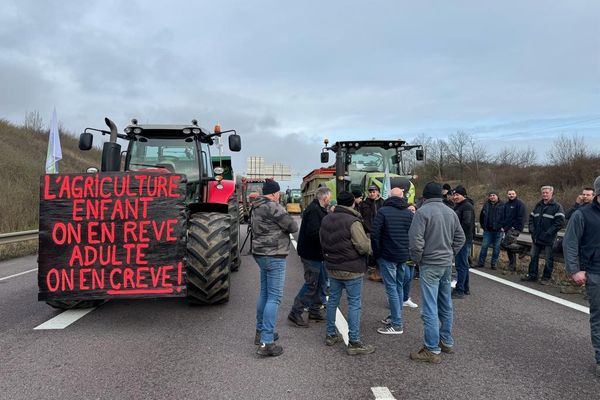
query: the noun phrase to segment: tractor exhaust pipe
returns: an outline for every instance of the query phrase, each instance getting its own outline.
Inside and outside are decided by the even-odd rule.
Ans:
[[[115,123],[108,118],[105,118],[105,123],[110,129],[110,138],[109,142],[105,142],[103,146],[101,169],[102,172],[119,171],[121,162],[121,145],[117,143],[117,136],[118,132]]]

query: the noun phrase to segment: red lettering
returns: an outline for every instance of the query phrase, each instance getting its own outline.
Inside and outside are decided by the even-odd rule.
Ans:
[[[135,234],[136,222],[134,221],[125,221],[123,228],[124,234],[124,242],[126,243],[131,241],[132,242],[136,242],[138,241],[136,233]],[[130,234],[132,238],[130,241],[129,236]]]
[[[52,239],[54,243],[58,245],[62,245],[66,243],[70,244],[74,242],[81,243],[81,225],[77,224],[76,228],[70,223],[66,224],[61,222],[57,222],[53,227],[52,235]]]
[[[88,240],[89,244],[101,244],[100,240],[96,239],[97,235],[98,237],[98,232],[97,232],[93,229],[99,226],[99,222],[91,221],[88,224]]]
[[[134,280],[133,282],[134,271],[130,268],[125,268],[123,274],[124,288],[128,288],[128,282],[131,283],[129,287],[134,288]]]
[[[155,181],[156,187],[156,196],[159,197],[161,196],[161,192],[165,194],[164,195],[166,198],[168,196],[167,187],[166,189],[167,184],[167,180],[166,177],[162,176],[158,176]]]
[[[63,269],[61,271],[61,287],[62,291],[65,291],[68,285],[69,290],[73,290],[74,288],[74,270],[72,269],[67,270]]]
[[[45,175],[44,178],[44,194],[43,199],[46,200],[51,200],[56,198],[56,196],[55,194],[51,194],[49,190],[50,188],[50,175]]]
[[[123,209],[122,200],[118,199],[115,199],[113,209],[110,220],[114,220],[118,213],[118,219],[122,219],[121,220],[125,219],[124,212],[123,214]]]
[[[78,216],[78,213],[83,212],[83,206],[82,206],[85,201],[86,200],[80,199],[76,199],[78,200],[74,200],[73,204],[72,213],[72,217],[73,221],[81,221],[84,219],[80,216]],[[89,220],[89,215],[87,217]]]
[[[104,289],[105,283],[104,276],[104,272],[105,270],[103,269],[99,271],[96,269],[92,269],[92,288],[94,289],[98,288],[100,289]]]
[[[165,221],[162,221],[160,224],[160,229],[158,229],[156,221],[151,221],[155,236],[156,239],[160,241],[162,236],[162,233],[164,229]]]
[[[147,273],[149,269],[148,267],[138,267],[136,271],[136,287],[139,288],[148,288],[148,285],[144,282],[146,277],[142,274],[145,272]]]
[[[171,287],[173,286],[172,283],[166,281],[171,278],[169,272],[169,271],[173,270],[173,266],[165,266],[163,267],[162,282],[162,287]]]
[[[142,202],[142,218],[147,218],[147,203],[153,201],[153,199],[149,197],[143,197],[139,198],[139,201]]]
[[[122,274],[122,270],[119,268],[113,268],[115,269],[111,270],[109,277],[110,284],[113,289],[120,289],[121,285],[121,283],[117,282],[115,282],[114,277],[115,274]]]
[[[99,197],[104,198],[110,198],[112,194],[104,192],[104,187],[105,181],[111,182],[111,177],[103,177],[100,183],[99,193]]]
[[[146,254],[141,250],[149,247],[149,245],[147,244],[138,244],[136,247],[136,264],[141,265],[147,265],[148,263],[147,261],[143,259]]]
[[[176,193],[180,179],[180,176],[176,175],[174,175],[169,177],[169,180],[168,197],[178,197],[181,195],[178,193]]]
[[[65,198],[70,199],[71,197],[70,187],[69,182],[69,177],[68,175],[65,175],[57,177],[57,183],[62,180],[62,183],[58,193],[59,198]]]
[[[55,292],[59,289],[60,283],[59,274],[57,268],[53,268],[48,271],[48,273],[46,277],[46,283],[47,287],[50,292]],[[54,282],[55,284],[52,283]]]
[[[151,279],[152,281],[152,286],[156,288],[157,287],[159,282],[160,276],[162,269],[162,267],[158,267],[157,271],[155,268],[150,268]],[[155,273],[156,270],[156,275]]]
[[[150,221],[140,221],[139,224],[139,241],[142,242],[149,242],[150,240],[147,234],[148,232],[147,226],[150,225]]]
[[[97,252],[96,248],[89,246],[84,246],[84,250],[85,258],[84,265],[87,266],[91,265],[95,263],[97,258]]]
[[[83,176],[74,176],[71,181],[71,190],[73,198],[82,198],[83,196],[83,190],[81,186],[77,186],[81,184],[83,180]]]
[[[76,245],[73,249],[69,263],[69,266],[73,267],[75,262],[77,262],[81,267],[83,264],[83,259],[80,247]]]
[[[177,219],[167,220],[167,233],[166,240],[169,241],[177,241],[177,237],[173,236],[175,227],[177,223]]]
[[[89,273],[92,270],[88,268],[84,268],[79,270],[79,286],[80,290],[88,290],[91,288],[90,287],[85,285],[85,284],[87,280],[85,276],[85,274]]]

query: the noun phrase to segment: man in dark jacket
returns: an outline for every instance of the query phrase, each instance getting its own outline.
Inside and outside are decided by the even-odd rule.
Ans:
[[[455,289],[452,293],[452,298],[461,299],[470,294],[469,277],[469,256],[471,249],[473,240],[475,223],[475,214],[473,205],[471,200],[467,198],[467,194],[466,189],[460,185],[453,190],[453,198],[455,205],[454,211],[456,212],[465,236],[465,243],[455,257],[455,263],[457,274],[457,281]]]
[[[572,216],[569,221],[563,242],[563,246],[566,270],[577,284],[586,286],[590,307],[590,323],[592,344],[595,351],[596,370],[596,376],[600,378],[600,254],[598,250],[600,243],[600,176],[595,179],[594,186],[596,195],[591,204],[576,211]]]
[[[325,265],[329,273],[330,283],[330,294],[327,305],[327,330],[326,343],[329,347],[343,340],[336,330],[335,323],[337,310],[343,289],[347,289],[349,341],[346,352],[350,355],[367,354],[374,352],[374,347],[363,343],[360,338],[361,295],[363,283],[363,277],[366,270],[366,256],[372,254],[371,243],[364,230],[360,215],[353,207],[354,197],[351,193],[343,191],[338,194],[337,199],[338,204],[333,213],[328,214],[322,221],[320,231],[321,246],[323,250]]]
[[[408,204],[404,197],[403,188],[393,188],[390,193],[390,197],[386,201],[375,217],[370,237],[373,251],[373,255],[377,262],[385,287],[390,309],[390,316],[385,320],[390,322],[385,327],[379,328],[377,332],[383,334],[403,334],[402,317],[402,305],[404,296],[403,292],[405,265],[409,258],[408,247],[409,243],[408,232],[414,215],[408,208]]]
[[[331,197],[331,191],[326,187],[321,187],[316,190],[315,198],[306,208],[303,213],[298,239],[297,251],[303,264],[305,282],[295,298],[294,303],[287,318],[298,327],[308,327],[308,323],[301,317],[306,307],[309,311],[308,319],[318,321],[326,320],[320,313],[321,293],[325,290],[326,280],[326,272],[324,267],[322,250],[320,244],[319,231],[322,219],[327,215],[327,210]]]
[[[558,231],[564,226],[565,218],[565,214],[562,205],[553,199],[553,186],[541,186],[541,195],[542,199],[538,202],[529,217],[529,231],[532,239],[531,258],[528,274],[520,280],[525,281],[536,282],[538,277],[538,273],[539,255],[543,249],[545,252],[545,265],[542,278],[540,283],[545,285],[550,284],[553,267],[553,247]]]
[[[280,186],[275,180],[266,180],[262,187],[263,195],[258,197],[253,203],[251,223],[252,231],[252,252],[255,260],[260,268],[260,293],[257,301],[256,330],[255,342],[260,342],[257,352],[260,356],[278,356],[283,353],[282,347],[274,344],[278,337],[274,330],[277,319],[278,308],[282,298],[285,276],[286,258],[289,252],[290,244],[290,234],[295,232],[299,229],[296,223],[279,202],[280,198]]]
[[[574,213],[576,211],[582,207],[592,203],[594,198],[594,189],[590,187],[585,187],[580,195],[578,195],[575,204],[571,208],[566,214],[566,220],[568,221]]]
[[[379,188],[375,185],[368,186],[368,197],[359,205],[359,211],[362,217],[366,233],[369,234],[371,230],[374,219],[378,211],[383,205],[384,200],[381,197]],[[374,281],[381,282],[382,279],[377,268],[375,260],[373,257],[368,257],[368,279]]]
[[[507,199],[508,199],[503,208],[503,230],[505,235],[510,237],[515,241],[523,230],[526,216],[527,214],[527,209],[524,202],[517,198],[517,192],[511,189],[507,191]],[[506,249],[509,262],[508,268],[514,272],[516,269],[516,252]]]
[[[454,203],[452,199],[452,195],[451,191],[452,191],[451,187],[448,183],[444,183],[442,189],[442,200],[444,204],[451,208],[454,208]]]
[[[487,257],[488,247],[492,244],[493,250],[491,262],[491,269],[496,269],[500,251],[500,246],[502,238],[503,214],[503,204],[495,190],[488,193],[488,199],[482,208],[480,214],[480,227],[484,230],[482,243],[479,256],[478,267],[483,269]]]

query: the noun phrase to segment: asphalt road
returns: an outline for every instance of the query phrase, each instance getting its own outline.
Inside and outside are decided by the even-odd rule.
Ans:
[[[383,284],[365,281],[361,331],[365,342],[377,346],[374,354],[363,356],[347,356],[341,343],[332,348],[324,345],[325,323],[312,323],[309,329],[295,328],[286,322],[287,313],[303,280],[301,264],[294,250],[289,257],[283,303],[280,309],[278,329],[285,352],[281,357],[262,359],[255,355],[254,336],[255,303],[258,285],[258,268],[251,257],[244,256],[240,270],[232,275],[231,300],[222,306],[192,307],[180,299],[110,301],[62,330],[33,330],[38,325],[61,313],[37,301],[37,279],[35,271],[0,280],[0,399],[325,399],[374,399],[373,387],[386,387],[395,398],[446,399],[600,399],[600,379],[595,377],[587,314],[473,274],[471,278],[471,297],[455,301],[455,326],[456,354],[444,356],[440,365],[415,363],[408,358],[409,352],[421,348],[422,328],[419,310],[404,309],[405,333],[399,336],[378,335],[379,320],[388,314]],[[0,279],[35,268],[37,259],[33,256],[0,263]],[[420,305],[418,281],[414,281],[412,297]]]

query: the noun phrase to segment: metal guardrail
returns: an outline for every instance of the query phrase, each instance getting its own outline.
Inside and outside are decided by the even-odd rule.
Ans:
[[[14,243],[31,240],[37,240],[39,235],[39,230],[30,230],[28,231],[6,233],[0,234],[0,245]]]

